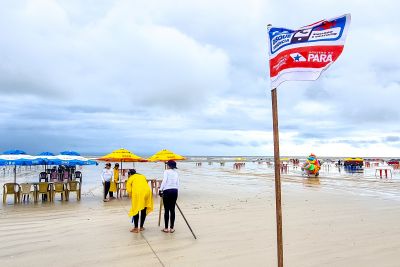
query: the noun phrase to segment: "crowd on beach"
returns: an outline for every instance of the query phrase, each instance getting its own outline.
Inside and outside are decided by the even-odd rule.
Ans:
[[[127,193],[131,199],[131,207],[129,214],[133,227],[130,231],[133,233],[138,233],[145,230],[144,225],[146,217],[149,214],[153,211],[153,193],[145,176],[137,172],[135,168],[128,171],[128,178],[126,182],[126,189]],[[168,233],[174,233],[175,211],[176,202],[178,197],[179,181],[179,176],[177,170],[177,165],[175,161],[170,160],[166,162],[167,169],[164,172],[162,181],[158,193],[162,199],[164,207],[164,228],[161,232]],[[113,199],[115,199],[114,194],[117,190],[117,184],[119,181],[119,163],[115,164],[113,169],[111,169],[111,163],[106,163],[101,175],[104,188],[104,196],[103,201],[108,202]]]

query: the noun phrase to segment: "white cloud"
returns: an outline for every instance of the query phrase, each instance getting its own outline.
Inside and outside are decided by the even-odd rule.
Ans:
[[[33,153],[46,147],[55,151],[72,148],[86,152],[104,152],[121,146],[145,153],[152,153],[162,147],[178,149],[181,154],[263,154],[272,155],[271,114],[267,61],[266,24],[271,23],[278,26],[299,27],[320,19],[334,17],[348,12],[352,13],[352,20],[343,56],[316,82],[286,83],[278,91],[282,154],[307,154],[310,150],[323,155],[335,155],[345,152],[353,155],[398,154],[399,143],[388,141],[387,136],[398,136],[400,132],[398,124],[400,109],[397,99],[400,83],[400,56],[397,51],[400,38],[396,33],[398,28],[397,13],[398,2],[386,0],[378,7],[357,1],[335,2],[291,1],[283,3],[276,1],[145,1],[37,1],[4,1],[0,14],[0,58],[0,121],[3,126],[0,132],[0,149],[21,148]]]

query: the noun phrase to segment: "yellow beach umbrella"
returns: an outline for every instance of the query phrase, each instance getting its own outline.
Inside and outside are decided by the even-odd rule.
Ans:
[[[116,150],[102,157],[97,159],[98,160],[102,161],[117,162],[146,162],[147,160],[139,156],[138,156],[126,149],[121,148],[121,149]]]
[[[124,162],[147,162],[147,160],[141,157],[136,155],[128,150],[123,148],[115,150],[114,151],[102,157],[97,159],[97,160],[111,162],[120,162],[121,166],[120,167],[121,175],[123,171],[122,164]]]
[[[178,160],[185,160],[186,158],[171,151],[166,149],[162,149],[164,150],[159,151],[149,158],[147,160],[151,162],[161,161],[165,162],[169,160],[173,160],[177,161]]]

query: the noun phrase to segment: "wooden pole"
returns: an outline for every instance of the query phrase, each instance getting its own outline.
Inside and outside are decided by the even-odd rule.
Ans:
[[[197,238],[188,222],[183,213],[178,204],[176,202],[176,205],[179,211],[184,219],[184,220],[186,223],[194,238],[197,239]]]
[[[163,205],[163,197],[160,197],[160,202],[159,215],[158,222],[158,226],[160,226],[161,221],[161,217]]]
[[[275,186],[276,208],[276,214],[277,236],[277,249],[278,263],[278,267],[283,267],[283,249],[282,226],[282,219],[281,196],[281,191],[280,168],[280,164],[279,141],[279,134],[278,119],[277,96],[277,92],[276,88],[271,90],[272,105],[273,127],[274,150],[275,180]]]

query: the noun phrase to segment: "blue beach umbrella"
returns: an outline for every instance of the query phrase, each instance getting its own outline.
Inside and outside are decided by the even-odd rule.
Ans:
[[[74,151],[63,151],[59,153],[61,154],[60,155],[75,156],[80,156],[80,154],[78,152]]]
[[[17,150],[7,150],[2,153],[5,155],[26,155],[26,152],[25,151],[16,149]]]
[[[51,152],[40,152],[42,153],[38,154],[38,156],[54,156],[56,155]]]
[[[27,166],[34,165],[34,163],[35,157],[26,154],[24,151],[20,150],[6,150],[8,151],[4,151],[2,155],[0,155],[0,161],[1,161],[6,164],[3,165],[15,166],[14,167],[14,183],[16,183],[16,166]]]
[[[36,156],[34,161],[33,164],[36,165],[46,165],[44,166],[51,165],[59,165],[61,164],[59,158],[58,160],[52,152],[42,152]]]
[[[96,165],[98,164],[96,161],[90,160],[86,158],[81,156],[71,155],[61,155],[63,154],[55,156],[56,160],[60,160],[60,165],[72,166],[76,166],[76,165],[80,166],[85,165]]]

